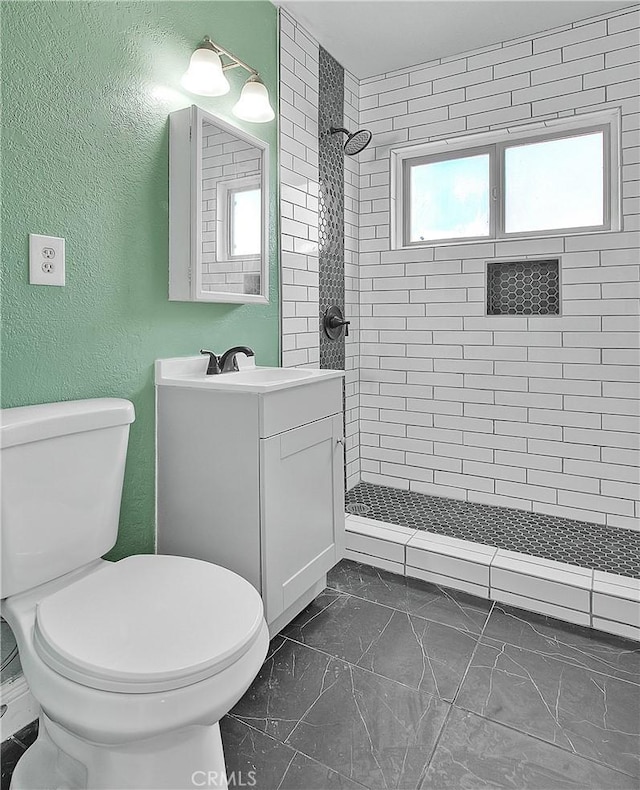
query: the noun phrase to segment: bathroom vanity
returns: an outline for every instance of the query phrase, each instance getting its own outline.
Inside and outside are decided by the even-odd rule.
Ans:
[[[261,592],[271,635],[277,632],[325,587],[326,574],[344,555],[344,471],[342,393],[342,371],[253,367],[235,372],[207,376],[203,356],[156,361],[157,425],[157,495],[158,552],[200,558],[230,568],[251,582]]]

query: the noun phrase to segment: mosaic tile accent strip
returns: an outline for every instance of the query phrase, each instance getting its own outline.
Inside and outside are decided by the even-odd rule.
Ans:
[[[344,68],[320,46],[319,53],[319,267],[320,368],[345,369],[345,347],[344,334],[337,340],[330,339],[323,330],[322,319],[329,306],[336,305],[344,312],[345,304],[344,259],[344,166],[343,135],[330,135],[330,127],[343,127],[344,107]]]
[[[347,512],[354,508],[363,516],[411,528],[424,530],[583,567],[640,579],[640,533],[625,529],[610,527],[542,514],[433,496],[367,483],[360,483],[346,494]]]
[[[488,262],[487,267],[487,315],[551,315],[560,313],[559,266],[559,259],[531,260],[500,262]]]

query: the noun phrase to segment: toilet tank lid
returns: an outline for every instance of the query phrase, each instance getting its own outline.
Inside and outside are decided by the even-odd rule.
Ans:
[[[17,407],[0,410],[0,447],[5,448],[60,436],[133,423],[135,416],[133,404],[129,400],[114,398],[96,398]]]

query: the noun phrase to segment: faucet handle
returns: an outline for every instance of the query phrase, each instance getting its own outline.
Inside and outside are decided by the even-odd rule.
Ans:
[[[206,375],[212,375],[221,373],[220,364],[220,359],[214,352],[202,349],[201,348],[200,353],[204,355],[209,355],[209,363],[206,371]]]

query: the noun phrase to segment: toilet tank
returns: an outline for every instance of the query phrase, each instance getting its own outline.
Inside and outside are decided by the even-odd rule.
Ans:
[[[4,598],[32,588],[78,568],[100,557],[116,543],[129,428],[134,419],[134,405],[124,399],[102,398],[3,409],[0,413],[1,559],[0,596]]]

